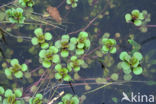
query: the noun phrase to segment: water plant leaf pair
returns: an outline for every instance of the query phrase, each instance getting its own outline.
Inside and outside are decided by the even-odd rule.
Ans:
[[[84,64],[84,60],[80,59],[79,60],[77,56],[72,56],[70,59],[70,61],[68,65],[67,65],[69,70],[71,71],[72,69],[76,72],[80,71],[80,66]]]
[[[83,31],[79,33],[77,41],[76,50],[76,55],[80,55],[84,54],[85,49],[89,49],[91,44],[91,43],[88,37],[88,33],[84,31]]]
[[[55,77],[55,78],[59,80],[62,79],[65,81],[71,81],[72,79],[70,75],[68,74],[69,70],[67,68],[63,67],[62,66],[61,64],[57,64],[55,67],[56,72]]]
[[[143,57],[141,53],[139,52],[137,52],[133,53],[133,56],[131,56],[126,52],[121,52],[120,55],[120,59],[122,60],[121,64],[122,70],[123,68],[124,73],[128,74],[131,73],[131,69],[135,75],[140,75],[143,71],[142,66],[141,68],[140,63]]]
[[[23,15],[23,9],[21,8],[15,8],[17,9],[12,8],[7,10],[6,11],[7,16],[8,14],[8,18],[11,23],[24,23],[25,17]]]
[[[45,41],[48,41],[52,39],[52,34],[48,32],[44,33],[43,32],[42,28],[38,28],[34,30],[34,35],[35,33],[36,37],[33,37],[31,41],[33,45],[37,45],[40,44],[42,49],[45,49],[49,47],[49,44]]]
[[[42,99],[43,101],[43,95],[39,93],[37,93],[33,99],[33,97],[29,99],[29,104],[42,104],[43,103]]]
[[[13,91],[10,89],[5,90],[1,85],[0,88],[0,103],[3,102],[3,104],[22,104],[22,100],[18,99],[20,100],[16,99],[22,97],[23,93],[22,90],[18,89],[16,89]]]
[[[102,41],[102,46],[103,44],[101,51],[102,49],[102,51],[104,54],[109,52],[113,54],[116,53],[117,49],[116,48],[116,40],[107,38],[103,38]]]
[[[6,68],[5,71],[5,76],[6,74],[7,78],[12,79],[12,75],[13,75],[17,78],[22,78],[23,76],[23,72],[26,72],[28,70],[28,66],[25,64],[20,65],[18,59],[13,59],[10,61],[10,65],[12,66]]]
[[[32,7],[34,5],[34,1],[32,0],[18,0],[19,3],[24,7]]]
[[[77,4],[78,0],[66,0],[66,2],[67,4],[72,6],[72,8],[76,8],[77,6]]]
[[[57,104],[79,104],[80,101],[79,100],[78,96],[73,96],[72,94],[68,93],[66,94],[62,97],[62,101]]]
[[[49,49],[44,49],[40,50],[39,55],[40,59],[40,63],[41,62],[43,67],[48,68],[50,68],[52,63],[59,63],[60,62],[60,58],[58,54],[57,55],[58,51],[58,47],[57,49],[55,46],[50,46]]]

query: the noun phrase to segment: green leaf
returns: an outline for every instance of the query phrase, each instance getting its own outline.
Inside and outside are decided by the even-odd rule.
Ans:
[[[117,79],[118,81],[119,75],[117,73],[113,73],[111,76],[111,79],[116,81]]]
[[[38,43],[38,39],[35,37],[33,37],[31,41],[33,45],[37,45]]]
[[[79,100],[77,96],[76,96],[72,97],[71,101],[72,100],[74,104],[79,104]]]
[[[34,33],[36,36],[43,35],[43,32],[42,28],[36,28],[34,31]]]
[[[22,64],[22,66],[21,70],[23,71],[27,71],[28,70],[28,66],[26,64]]]
[[[18,59],[12,59],[10,63],[12,66],[17,65],[15,64],[19,64],[19,63]]]
[[[51,62],[49,61],[44,60],[42,63],[43,67],[48,68],[52,67],[51,66]]]
[[[40,99],[40,100],[43,99],[43,95],[39,93],[35,95],[37,96],[36,97]]]
[[[52,38],[52,34],[48,32],[46,32],[45,35],[45,39],[47,40],[51,40]]]
[[[116,47],[112,47],[112,49],[110,49],[110,53],[114,54],[115,52],[116,54]]]
[[[65,102],[69,100],[70,101],[72,97],[72,95],[68,93],[69,94],[67,94],[62,97],[62,101]]]
[[[63,50],[61,53],[61,56],[64,57],[68,57],[69,53],[67,50]]]
[[[57,64],[55,67],[55,68],[57,71],[62,68],[61,64]]]
[[[128,43],[132,45],[133,50],[132,53],[139,51],[141,49],[141,45],[139,44],[135,41],[131,39],[128,39]]]
[[[119,58],[120,56],[121,61],[122,59],[123,61],[128,59],[129,61],[130,57],[127,52],[123,51],[125,52],[121,52]]]
[[[142,21],[140,20],[135,20],[134,23],[136,26],[141,26],[142,25]]]
[[[42,50],[39,52],[39,56],[42,58],[44,58],[46,53],[46,50]]]
[[[131,14],[127,13],[125,16],[125,19],[127,23],[131,21],[132,19],[132,18]]]
[[[126,81],[130,81],[132,79],[132,75],[130,74],[124,74],[124,80]]]
[[[13,94],[12,90],[8,89],[5,91],[5,95],[3,96],[8,97],[12,95],[13,95]]]
[[[17,89],[13,92],[15,92],[16,97],[22,97],[22,93],[23,94],[21,90],[19,89]]]
[[[49,46],[49,44],[47,43],[42,43],[41,46],[42,49],[47,49]]]
[[[84,54],[84,50],[82,49],[76,49],[76,55],[80,55]]]
[[[17,71],[19,72],[14,73],[15,77],[18,78],[22,78],[23,76],[23,75],[22,71]]]
[[[137,67],[133,69],[133,73],[136,75],[140,75],[143,71],[142,67]]]
[[[55,63],[56,63],[60,62],[60,58],[59,55],[55,54],[54,56],[53,54],[53,60],[51,60]]]
[[[65,80],[63,81],[71,81],[71,77],[69,75],[65,75],[63,79]]]
[[[61,79],[62,77],[63,76],[59,73],[56,73],[55,76],[56,79]]]
[[[10,77],[12,73],[10,69],[6,68],[5,71],[5,75],[9,77],[9,75]]]
[[[4,94],[5,91],[3,87],[1,85],[0,87],[0,95]]]
[[[141,53],[140,52],[136,52],[132,55],[135,57],[139,60],[142,60],[143,57]]]
[[[130,65],[126,62],[122,62],[121,65],[122,68],[126,70],[126,69],[130,69]]]
[[[118,103],[118,98],[114,97],[113,96],[112,100],[114,103]]]

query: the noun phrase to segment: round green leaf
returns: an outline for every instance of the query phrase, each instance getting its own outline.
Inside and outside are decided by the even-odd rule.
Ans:
[[[33,37],[31,41],[33,45],[37,45],[38,43],[38,39],[35,37]]]
[[[23,76],[23,75],[22,71],[17,71],[19,72],[14,73],[15,77],[18,78],[22,78]]]
[[[52,38],[52,34],[48,32],[46,32],[45,35],[45,39],[47,40],[51,40]]]
[[[42,63],[43,67],[48,68],[52,67],[51,66],[51,62],[49,61],[44,60]]]
[[[23,71],[27,71],[28,70],[28,66],[26,64],[22,64],[22,66],[21,70]]]
[[[15,92],[16,97],[22,97],[22,93],[23,94],[21,90],[19,89],[17,89],[13,92]]]
[[[40,101],[43,97],[43,95],[38,93],[37,95],[36,93],[36,97],[40,99]]]
[[[68,57],[69,53],[67,50],[63,50],[61,53],[61,56],[64,57]]]
[[[117,73],[113,73],[111,76],[111,79],[114,80],[118,80],[119,76]]]
[[[133,73],[136,75],[140,75],[143,71],[142,67],[137,67],[133,69]]]
[[[49,46],[49,44],[47,43],[42,43],[41,46],[42,49],[47,49]]]
[[[8,89],[5,91],[5,95],[3,96],[8,97],[12,95],[13,95],[13,94],[12,90]]]
[[[1,85],[0,87],[0,95],[4,94],[5,91],[3,87]]]
[[[19,63],[18,59],[12,59],[10,63],[12,66],[17,65],[15,64],[19,64]]]

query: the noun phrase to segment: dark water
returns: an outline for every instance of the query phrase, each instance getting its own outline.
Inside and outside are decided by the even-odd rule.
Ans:
[[[90,27],[86,29],[86,30],[92,38],[93,36],[98,34],[98,38],[97,40],[93,40],[93,45],[90,50],[91,50],[97,47],[98,39],[99,40],[105,32],[109,32],[111,34],[110,38],[115,38],[115,33],[120,33],[120,38],[122,41],[119,46],[120,47],[116,54],[111,56],[113,57],[114,63],[109,69],[110,72],[116,71],[116,72],[121,70],[115,69],[117,64],[120,60],[119,59],[119,55],[121,51],[131,51],[131,46],[127,43],[128,37],[129,39],[129,34],[134,34],[135,40],[137,43],[142,44],[140,52],[141,52],[143,56],[149,55],[148,53],[153,50],[156,50],[156,28],[148,28],[148,31],[144,33],[140,32],[136,27],[132,26],[132,24],[127,24],[125,21],[124,16],[127,12],[131,12],[133,9],[146,10],[151,14],[151,20],[148,24],[152,25],[156,25],[156,0],[107,0],[111,5],[115,5],[114,9],[109,7],[105,10],[110,14],[105,16],[101,19],[97,19]],[[156,104],[156,85],[148,85],[144,82],[131,82],[134,81],[148,81],[150,80],[155,81],[156,79],[156,65],[152,65],[149,69],[147,69],[148,74],[145,76],[144,74],[139,76],[133,76],[132,81],[126,83],[122,83],[123,79],[118,81],[120,83],[110,85],[100,89],[96,91],[85,95],[86,99],[82,104],[117,104],[112,101],[113,96],[118,99],[118,104]],[[94,10],[95,6],[96,5],[102,8],[98,10],[94,13],[100,13],[107,3],[106,0],[94,0],[98,4],[89,5],[87,0],[79,0],[78,7],[69,11],[65,10],[65,3],[58,9],[63,18],[63,30],[57,29],[51,32],[56,39],[60,38],[62,34],[71,33],[69,32],[75,31],[86,26],[95,16],[90,16],[90,12]],[[28,66],[32,68],[29,69],[33,69],[40,65],[37,60],[38,60],[38,54],[32,55],[27,51],[32,45],[30,41],[25,41],[21,43],[16,42],[17,39],[9,36],[7,36],[8,45],[1,46],[5,50],[6,47],[14,50],[14,54],[11,56],[18,58],[22,63],[27,59],[32,59],[35,64]],[[96,78],[100,77],[107,78],[103,75],[104,71],[101,66],[101,65],[98,61],[94,60],[94,62],[86,69],[82,68],[80,72],[78,72],[81,77],[85,79],[86,78]],[[155,95],[155,103],[145,102],[126,102],[128,101],[121,102],[123,92],[130,96],[130,94],[133,92],[136,96],[147,95],[149,99],[149,95]],[[64,0],[45,0],[45,3],[42,4],[40,0],[35,0],[39,3],[34,6],[34,11],[41,14],[46,10],[47,5],[57,6]],[[84,84],[83,86],[73,86],[76,94],[81,97],[83,93],[86,92]],[[23,33],[25,37],[26,36],[33,36],[33,30],[28,30],[23,27],[20,29],[18,29],[19,33]],[[67,93],[73,93],[70,87],[66,88],[58,88],[58,92],[63,90]],[[102,85],[95,84],[90,86],[92,90],[102,86]],[[8,0],[0,0],[0,6],[10,1]],[[142,62],[143,68],[146,68],[149,63]],[[93,30],[95,27],[99,29],[99,33],[95,33]],[[156,59],[156,53],[154,53],[150,60]],[[78,82],[84,83],[84,81],[75,81],[72,83],[80,83]],[[88,17],[90,20],[84,20],[84,17]],[[70,36],[77,36],[77,34],[73,34]],[[151,70],[155,70],[153,73]],[[88,83],[90,82],[85,82]]]

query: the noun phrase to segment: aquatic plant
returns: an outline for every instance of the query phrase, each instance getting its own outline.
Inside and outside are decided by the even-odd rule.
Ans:
[[[62,57],[68,57],[69,56],[69,53],[68,50],[71,50],[71,47],[70,47],[72,44],[69,43],[70,38],[68,34],[67,35],[62,35],[61,40],[58,40],[55,42],[55,45],[61,51],[61,55]],[[73,45],[75,45],[73,44]],[[73,50],[73,49],[72,50]]]
[[[19,3],[24,7],[32,7],[34,5],[34,1],[32,0],[18,0]]]
[[[19,64],[19,63],[18,59],[13,59],[10,61],[10,65],[12,66],[5,68],[5,76],[6,74],[7,78],[12,79],[12,75],[13,75],[17,78],[22,78],[23,77],[23,73],[28,70],[28,66],[25,64]]]
[[[23,15],[23,9],[21,8],[15,8],[17,9],[12,8],[7,10],[6,11],[7,16],[8,14],[8,18],[11,23],[24,23],[25,17]]]
[[[127,23],[131,23],[130,22],[134,24],[136,26],[145,26],[149,21],[150,23],[150,15],[146,12],[148,11],[144,10],[141,12],[137,9],[136,9],[132,10],[132,11],[133,12],[125,14],[125,19]]]
[[[60,62],[60,58],[58,54],[57,55],[58,51],[58,50],[59,49],[54,46],[50,46],[49,49],[45,50],[45,49],[40,50],[39,54],[40,60],[41,64],[42,62],[43,67],[48,68],[50,68],[52,63],[59,63]]]
[[[76,72],[80,71],[80,66],[83,65],[84,61],[85,60],[80,59],[79,60],[77,56],[72,56],[70,59],[70,61],[68,65],[68,69],[72,70],[72,69]]]
[[[52,39],[52,34],[48,32],[44,33],[43,32],[42,28],[36,28],[34,31],[34,35],[35,33],[36,37],[33,37],[31,41],[33,45],[39,45],[37,44],[41,45],[41,48],[44,49],[48,48],[49,46],[49,45],[46,41],[47,39],[47,41]]]
[[[104,38],[102,40],[102,45],[103,43],[102,49],[101,49],[103,53],[108,53],[109,52],[113,54],[116,53],[116,46],[115,48],[116,44],[116,40],[112,39]]]
[[[65,81],[69,81],[72,80],[71,76],[67,73],[70,71],[66,68],[64,66],[63,68],[61,64],[57,64],[55,67],[56,72],[55,77],[55,78],[59,80],[62,79]]]
[[[84,54],[85,50],[90,48],[91,43],[88,37],[88,33],[84,31],[83,31],[79,33],[76,46],[76,55],[80,55]]]
[[[110,19],[108,7],[113,8],[118,5],[113,5],[114,1],[104,0],[88,0],[88,2],[84,0],[80,1],[80,6],[84,6],[86,11],[90,11],[88,13],[84,12],[82,20],[82,24],[77,24],[76,23],[77,27],[72,27],[75,18],[68,16],[71,12],[72,16],[76,15],[76,20],[82,17],[73,12],[80,10],[77,8],[78,0],[64,0],[57,6],[54,4],[60,1],[51,1],[53,6],[49,6],[49,1],[43,1],[40,10],[35,6],[34,10],[31,8],[34,4],[38,4],[41,3],[37,0],[35,2],[32,0],[18,0],[18,2],[12,2],[3,7],[11,8],[4,13],[2,12],[6,9],[1,6],[0,9],[3,11],[0,11],[2,24],[0,25],[5,29],[0,30],[0,39],[3,41],[6,35],[17,39],[19,43],[22,47],[22,51],[19,55],[19,58],[31,58],[20,54],[28,51],[32,55],[36,56],[30,59],[26,59],[24,63],[22,64],[19,63],[18,59],[9,60],[14,51],[3,51],[7,56],[2,58],[1,56],[5,56],[2,51],[4,47],[0,48],[1,54],[0,54],[1,61],[5,60],[2,64],[3,70],[0,70],[0,75],[2,79],[6,79],[6,81],[1,81],[0,92],[0,103],[9,104],[43,104],[49,102],[48,104],[54,104],[52,103],[63,104],[82,104],[86,94],[93,92],[105,87],[114,83],[120,83],[119,81],[122,77],[125,81],[124,80],[122,84],[131,80],[133,76],[132,74],[139,75],[141,74],[145,76],[147,75],[143,74],[142,61],[143,57],[141,53],[140,54],[141,45],[137,42],[130,36],[128,43],[133,46],[131,51],[129,52],[124,51],[120,53],[120,58],[121,62],[116,66],[115,62],[116,60],[113,54],[117,53],[117,49],[126,48],[121,46],[125,43],[120,37],[120,33],[115,34],[115,37],[112,35],[111,39],[109,33],[105,33],[102,37],[100,36],[103,31],[99,25],[104,23],[99,22],[105,17],[107,18],[103,20]],[[148,27],[147,24],[150,20],[150,14],[144,10],[141,12],[136,9],[130,13],[126,13],[125,18],[127,23],[133,23],[137,28],[141,29],[145,32],[146,28]],[[102,77],[96,78],[85,78],[89,76],[80,76],[83,71],[79,71],[85,68],[91,67],[93,62],[100,64],[102,71]],[[79,101],[79,99],[74,90],[74,86],[78,86],[80,85],[85,85],[85,90],[89,90],[91,91],[81,93],[83,94]],[[65,87],[69,87],[73,90],[74,95],[68,93],[61,97],[59,88],[63,88]],[[32,31],[24,37],[22,33],[23,30],[33,30],[35,35],[36,36],[32,37],[31,36]],[[90,90],[92,87],[91,85],[97,85],[104,84],[97,89]],[[28,66],[30,62],[34,69],[28,71]],[[8,18],[9,22],[6,26],[7,21],[3,21],[4,17]],[[111,99],[116,103],[119,101],[115,97]],[[18,27],[20,24],[9,24],[12,23],[22,23],[22,28]],[[151,64],[156,64],[155,60],[150,60]],[[29,48],[29,43],[32,43],[32,48]],[[74,8],[76,9],[71,10],[69,14],[70,7]],[[144,67],[144,72],[148,75],[147,71]],[[122,73],[117,69],[122,69],[124,73]],[[93,72],[96,70],[90,70],[86,72]],[[28,42],[25,46],[21,43]],[[11,7],[23,7],[15,9]],[[56,29],[60,29],[61,30],[57,33]],[[147,65],[147,70],[150,66],[151,65]],[[54,34],[53,36],[50,32],[46,32],[50,31]],[[5,90],[6,87],[9,87],[9,89]],[[104,1],[106,5],[102,5]],[[62,10],[61,6],[65,6]],[[22,88],[18,89],[19,85]],[[65,1],[67,5],[64,5]],[[154,72],[153,70],[148,72]],[[62,101],[56,101],[57,99]],[[98,42],[101,44],[96,44]],[[76,83],[79,81],[81,83]],[[50,95],[47,97],[48,93]],[[83,22],[87,24],[83,24]],[[47,9],[46,11],[45,6]],[[37,12],[33,11],[36,10]]]
[[[11,89],[7,89],[5,90],[1,85],[0,88],[0,103],[7,104],[25,104],[22,102],[24,101],[18,98],[21,98],[23,94],[22,90],[18,89],[15,89],[13,92]]]
[[[139,52],[137,52],[133,53],[133,56],[131,56],[126,52],[121,52],[120,54],[120,58],[122,61],[121,66],[124,72],[128,74],[129,73],[131,72],[131,69],[135,75],[140,75],[143,71],[142,67],[141,67],[140,63],[143,57],[141,53]]]
[[[78,96],[73,96],[72,94],[68,93],[69,94],[65,94],[62,98],[62,101],[57,104],[79,104],[79,100]]]
[[[29,104],[43,104],[43,100],[42,102],[43,98],[43,95],[39,93],[37,93],[34,98],[30,98],[29,100]]]
[[[77,4],[78,0],[66,0],[66,2],[67,4],[72,6],[72,8],[76,8],[77,6]]]

